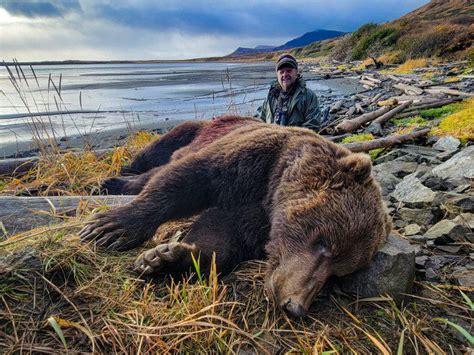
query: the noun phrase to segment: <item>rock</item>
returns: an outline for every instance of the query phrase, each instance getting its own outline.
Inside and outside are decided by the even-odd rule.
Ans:
[[[430,225],[437,222],[440,218],[439,217],[439,210],[434,208],[417,209],[405,208],[406,207],[398,209],[398,217],[403,220],[409,223],[415,223],[419,225]]]
[[[474,146],[470,146],[455,155],[450,159],[443,163],[433,168],[432,172],[434,175],[444,179],[474,179]]]
[[[416,171],[418,164],[414,162],[408,162],[397,160],[386,162],[375,166],[373,169],[376,174],[380,172],[392,174],[396,177],[401,178]]]
[[[401,294],[411,292],[415,275],[415,250],[406,240],[398,236],[391,234],[386,242],[376,253],[369,267],[358,271],[341,279],[340,284],[342,291],[350,293],[356,293],[361,297],[372,297],[386,294],[390,294],[396,301],[400,301],[404,295]]]
[[[387,153],[377,157],[374,161],[374,165],[376,166],[383,163],[395,160],[397,158],[405,154],[398,149],[394,149]]]
[[[470,288],[474,288],[474,272],[463,267],[457,267],[454,271],[450,278],[452,278],[456,279],[460,286],[462,286]]]
[[[421,227],[419,225],[415,224],[408,224],[404,229],[404,235],[407,236],[412,236],[417,234],[421,231]]]
[[[436,241],[437,244],[445,242],[453,241],[460,242],[465,242],[465,239],[468,234],[472,230],[468,227],[450,220],[445,219],[439,222],[430,228],[424,235],[427,240],[431,240]]]
[[[456,151],[460,145],[461,144],[460,140],[454,137],[450,136],[445,136],[447,137],[442,137],[433,145],[433,149],[435,149],[444,152],[449,152]]]
[[[459,252],[461,248],[461,246],[453,245],[436,245],[435,248],[444,252],[450,253],[451,254],[455,254]]]
[[[424,266],[428,259],[428,256],[424,255],[423,256],[419,256],[415,258],[415,263],[417,267],[424,267]]]
[[[454,197],[446,201],[444,205],[444,209],[449,212],[456,213],[464,213],[468,212],[470,213],[474,212],[474,196],[468,195],[461,195],[463,196]]]
[[[474,214],[470,213],[463,213],[457,217],[452,221],[459,224],[462,224],[470,228],[470,229],[474,229]]]
[[[407,226],[408,223],[406,221],[398,219],[399,220],[395,220],[393,224],[394,224],[395,229],[401,229]]]
[[[385,196],[389,195],[395,188],[395,187],[401,180],[393,175],[393,174],[383,171],[376,171],[375,173],[374,171],[375,178],[380,185],[382,190],[382,195]]]
[[[418,235],[414,235],[407,237],[411,240],[410,241],[417,243],[423,243],[428,239],[422,235],[420,235],[416,234]]]
[[[394,192],[390,195],[395,199],[400,202],[413,205],[413,207],[421,206],[425,206],[430,204],[434,202],[437,194],[430,189],[423,185],[417,177],[413,174],[407,176],[396,186]]]

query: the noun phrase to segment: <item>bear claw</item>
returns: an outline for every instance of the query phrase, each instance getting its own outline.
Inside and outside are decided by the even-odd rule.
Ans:
[[[134,264],[134,271],[145,274],[149,274],[158,272],[174,263],[179,263],[190,250],[189,246],[184,243],[176,242],[172,242],[165,244],[161,244],[140,254]]]

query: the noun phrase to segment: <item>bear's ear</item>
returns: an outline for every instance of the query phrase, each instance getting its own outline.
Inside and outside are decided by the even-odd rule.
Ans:
[[[347,174],[353,177],[357,182],[362,184],[368,180],[370,176],[372,164],[370,159],[368,155],[358,153],[360,154],[351,154],[339,160],[341,166],[341,170]]]

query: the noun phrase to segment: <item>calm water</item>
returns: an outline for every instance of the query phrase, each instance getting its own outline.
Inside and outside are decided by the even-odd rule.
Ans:
[[[6,68],[0,66],[0,145],[18,141],[31,140],[32,132],[39,129],[45,135],[54,133],[57,137],[67,135],[78,135],[114,129],[124,129],[129,125],[148,127],[159,126],[164,122],[179,119],[204,119],[228,112],[246,115],[253,115],[261,104],[267,93],[269,84],[274,78],[274,63],[167,63],[165,64],[125,64],[34,66],[35,78],[29,66],[22,67],[26,80],[11,67],[18,87],[18,91],[11,83]],[[317,91],[326,91],[328,87],[316,81],[308,80],[308,86]],[[25,117],[28,113],[53,113],[58,111],[69,112],[58,115],[45,115]],[[74,113],[85,110],[98,112],[92,113]],[[312,79],[306,75],[305,79]]]

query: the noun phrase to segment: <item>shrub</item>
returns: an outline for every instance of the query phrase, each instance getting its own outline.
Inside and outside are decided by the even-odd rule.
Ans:
[[[352,51],[352,59],[357,60],[361,60],[368,56],[376,56],[388,48],[393,47],[396,43],[400,35],[399,31],[392,27],[382,26],[377,26],[373,29],[371,26],[370,33],[368,28],[364,30],[365,34],[361,35],[358,30],[354,36],[354,39],[358,40]]]

